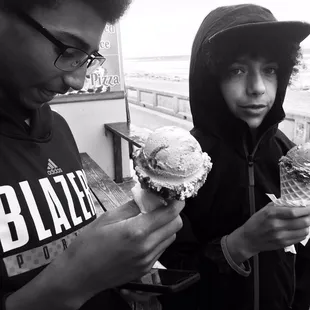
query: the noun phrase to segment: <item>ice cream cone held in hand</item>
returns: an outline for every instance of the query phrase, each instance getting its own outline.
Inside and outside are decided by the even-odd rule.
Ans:
[[[310,204],[310,142],[304,144],[296,146],[287,152],[286,156],[281,157],[279,165],[280,165],[280,179],[281,197],[276,202],[276,204],[283,204],[294,207],[304,207]],[[291,251],[292,253],[296,253],[294,246],[286,247],[285,251]],[[305,246],[308,241],[310,236],[309,236],[301,242]]]
[[[280,160],[280,171],[281,193],[281,199],[290,204],[292,204],[295,206],[304,206],[310,204],[310,143],[306,143],[302,145],[296,146],[289,151],[286,156],[283,156]]]
[[[212,167],[211,159],[207,153],[203,152],[197,140],[187,131],[181,128],[174,126],[166,126],[157,129],[149,135],[144,146],[136,151],[133,156],[134,166],[138,181],[136,185],[132,190],[133,195],[136,202],[140,208],[141,212],[149,212],[161,205],[165,204],[170,200],[183,200],[190,197],[195,196],[206,180],[208,174]]]

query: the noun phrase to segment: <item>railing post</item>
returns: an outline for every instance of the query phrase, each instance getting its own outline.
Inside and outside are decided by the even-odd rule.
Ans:
[[[136,88],[137,96],[137,104],[139,104],[140,106],[141,102],[141,94],[140,89]]]
[[[155,98],[154,103],[153,107],[155,107],[153,108],[158,107],[158,95],[159,95],[157,91],[154,91],[154,100]]]
[[[307,123],[305,118],[303,117],[296,117],[295,115],[295,123],[294,138],[294,142],[297,144],[301,144],[306,142],[306,133]]]
[[[173,99],[173,110],[176,116],[177,116],[180,110],[179,107],[179,100],[178,96],[174,96]]]

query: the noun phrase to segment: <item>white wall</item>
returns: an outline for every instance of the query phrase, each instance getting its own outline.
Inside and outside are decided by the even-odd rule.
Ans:
[[[114,99],[112,100],[102,100],[77,102],[59,103],[53,103],[51,108],[56,111],[64,117],[68,123],[72,131],[77,143],[80,152],[87,152],[110,177],[114,179],[114,164],[113,157],[112,138],[110,134],[106,135],[104,129],[104,124],[112,122],[121,122],[126,121],[125,99]],[[128,143],[123,141],[122,149],[123,159],[123,176],[126,177],[130,176]]]
[[[291,140],[295,139],[294,138],[295,126],[295,120],[293,119],[286,119],[279,124],[279,129]]]

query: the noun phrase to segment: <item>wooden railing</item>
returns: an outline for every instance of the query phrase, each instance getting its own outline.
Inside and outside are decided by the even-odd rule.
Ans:
[[[136,87],[127,85],[127,91],[129,103],[145,107],[157,111],[190,121],[191,123],[192,119],[189,103],[189,97],[182,95]],[[287,111],[285,120],[280,124],[279,128],[294,142],[298,144],[310,141],[310,108],[309,112]]]
[[[294,143],[299,144],[303,143],[308,142],[310,141],[310,110],[308,113],[304,112],[291,111],[287,111],[285,120],[281,123],[280,123],[279,127]]]
[[[192,118],[189,105],[189,100],[188,96],[153,90],[128,86],[127,85],[128,102],[145,107],[171,115],[187,120],[192,121]]]

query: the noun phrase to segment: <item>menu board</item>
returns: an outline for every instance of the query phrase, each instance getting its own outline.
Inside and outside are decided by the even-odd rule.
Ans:
[[[86,80],[82,89],[77,91],[73,90],[64,95],[65,96],[69,95],[92,94],[104,93],[111,92],[123,91],[123,78],[121,68],[119,36],[119,24],[113,25],[107,24],[104,31],[100,42],[99,49],[99,53],[104,56],[106,60],[102,66],[90,75],[86,76]]]

